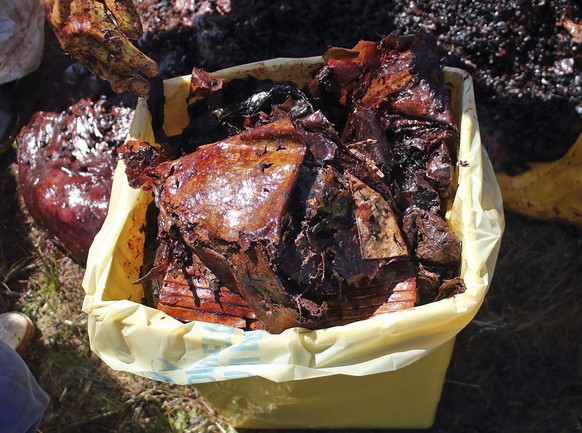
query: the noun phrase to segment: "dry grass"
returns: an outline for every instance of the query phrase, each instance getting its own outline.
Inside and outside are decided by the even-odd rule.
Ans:
[[[51,402],[41,425],[42,433],[81,432],[189,432],[226,431],[229,427],[201,399],[194,388],[173,386],[114,371],[107,366],[91,352],[86,331],[87,319],[81,309],[84,294],[80,285],[83,272],[82,268],[60,253],[55,247],[40,236],[35,242],[38,248],[33,257],[31,276],[24,282],[25,288],[13,306],[29,315],[35,321],[37,328],[37,339],[34,345],[25,353],[24,357],[40,384],[51,395]]]

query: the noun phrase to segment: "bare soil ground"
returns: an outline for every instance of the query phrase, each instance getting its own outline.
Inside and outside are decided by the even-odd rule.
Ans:
[[[213,7],[202,13],[205,2],[184,2],[192,7],[179,9],[172,2],[145,0],[138,2],[148,33],[137,43],[160,63],[165,77],[188,73],[194,65],[214,69],[272,57],[295,57],[321,54],[328,45],[353,46],[358,39],[374,39],[395,29],[403,32],[423,29],[437,35],[445,64],[462,67],[473,73],[484,144],[497,170],[521,171],[531,160],[552,160],[563,154],[582,130],[581,46],[559,21],[569,9],[573,21],[581,22],[582,6],[573,0],[485,2],[414,1],[410,2],[350,1],[327,2],[239,0],[207,2]],[[506,213],[506,229],[493,282],[477,318],[458,336],[435,422],[429,432],[582,432],[582,244],[582,228],[551,221],[537,221]],[[15,173],[16,150],[6,140],[0,147],[0,311],[21,310],[33,317],[38,329],[35,343],[23,356],[52,400],[41,426],[41,432],[179,432],[234,431],[233,427],[202,400],[194,388],[172,386],[112,371],[90,352],[86,331],[86,318],[81,311],[83,267],[60,252],[48,235],[37,228],[20,201]],[[20,116],[15,131],[36,110],[60,111],[87,94],[115,99],[104,84],[76,65],[74,81],[70,80],[73,63],[59,52],[49,34],[44,64],[34,75],[9,86]],[[182,16],[182,26],[177,26],[175,16]]]

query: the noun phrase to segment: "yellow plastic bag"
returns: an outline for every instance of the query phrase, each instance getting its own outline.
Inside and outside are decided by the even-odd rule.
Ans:
[[[504,208],[525,216],[543,219],[555,220],[582,225],[582,134],[580,134],[575,142],[566,154],[559,159],[551,162],[533,163],[527,171],[515,176],[511,176],[505,173],[497,173],[497,178],[504,200]]]
[[[185,324],[142,304],[143,288],[132,283],[138,278],[143,256],[145,210],[151,196],[128,187],[122,162],[115,172],[109,214],[90,250],[83,284],[86,294],[83,309],[89,316],[89,334],[92,350],[111,367],[150,378],[180,384],[196,384],[206,398],[232,416],[235,425],[250,427],[426,427],[432,423],[456,334],[471,321],[482,303],[492,277],[504,225],[501,197],[491,165],[481,145],[470,76],[460,69],[446,69],[446,80],[451,91],[453,108],[460,131],[458,189],[449,217],[450,226],[462,241],[462,274],[468,290],[463,294],[409,310],[375,317],[347,325],[318,330],[293,328],[276,335],[263,331],[247,331],[214,324],[195,322]],[[278,59],[241,66],[215,72],[228,79],[251,75],[258,78],[291,79],[301,85],[310,80],[310,73],[321,65],[321,57],[298,59]],[[189,90],[189,76],[165,81],[165,130],[168,135],[178,134],[188,122],[185,100]],[[154,143],[150,114],[145,101],[140,98],[129,136]],[[360,393],[368,406],[354,411],[355,397]]]

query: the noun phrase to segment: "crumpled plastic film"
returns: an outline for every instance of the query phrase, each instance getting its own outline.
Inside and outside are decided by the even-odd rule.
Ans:
[[[180,384],[194,384],[257,376],[277,382],[323,377],[336,374],[359,376],[397,370],[413,363],[454,338],[475,316],[487,292],[494,270],[504,225],[501,196],[489,159],[481,146],[471,77],[463,70],[448,68],[445,74],[452,93],[452,103],[460,128],[458,188],[449,216],[449,224],[462,241],[462,272],[467,288],[465,293],[413,309],[379,316],[342,326],[316,330],[293,328],[276,335],[263,331],[246,331],[221,325],[200,322],[182,323],[159,311],[141,304],[143,287],[135,284],[143,258],[143,228],[146,207],[151,198],[148,194],[130,188],[125,177],[123,163],[119,164],[114,179],[109,213],[90,250],[83,285],[86,295],[83,307],[89,318],[89,337],[92,349],[103,361],[113,368],[150,378]],[[254,75],[260,78],[289,79],[305,83],[311,71],[321,64],[321,57],[299,59],[278,59],[241,66],[216,72],[226,78]],[[187,95],[189,76],[165,81],[165,133],[178,133],[187,121],[185,99]],[[129,136],[153,143],[151,118],[144,99],[139,101]]]

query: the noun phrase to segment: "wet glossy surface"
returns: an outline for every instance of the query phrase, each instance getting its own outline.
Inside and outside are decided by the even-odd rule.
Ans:
[[[126,108],[112,107],[103,101],[95,103],[87,99],[82,99],[67,111],[61,114],[40,112],[36,113],[17,138],[19,149],[18,159],[20,190],[23,198],[34,220],[56,238],[64,250],[81,263],[85,260],[90,244],[103,223],[108,207],[113,171],[117,161],[116,149],[123,142],[134,110]]]

